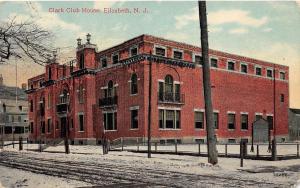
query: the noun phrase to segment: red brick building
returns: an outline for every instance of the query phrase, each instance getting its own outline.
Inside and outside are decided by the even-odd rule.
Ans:
[[[29,120],[31,129],[30,140],[36,140],[42,138],[52,139],[62,137],[68,132],[70,140],[80,144],[88,142],[93,143],[101,139],[103,133],[111,140],[122,137],[147,138],[149,90],[149,81],[150,60],[152,65],[151,70],[152,85],[151,90],[151,123],[153,140],[170,141],[177,139],[183,142],[205,141],[206,137],[202,78],[201,49],[195,46],[146,35],[141,35],[111,48],[98,52],[96,45],[90,43],[90,35],[84,45],[78,39],[77,54],[77,63],[61,65],[54,59],[47,64],[44,74],[28,79]],[[289,71],[287,66],[280,65],[218,51],[210,50],[210,55],[214,117],[218,141],[228,141],[233,142],[243,139],[251,139],[252,123],[263,116],[274,127],[278,138],[287,138],[288,132],[289,85],[288,83]],[[275,84],[275,92],[276,120],[274,126],[274,82]],[[275,83],[273,78],[275,68]]]

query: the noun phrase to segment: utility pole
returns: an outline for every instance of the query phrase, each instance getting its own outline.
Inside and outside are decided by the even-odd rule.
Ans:
[[[148,158],[151,158],[151,103],[152,89],[151,91],[152,87],[152,51],[150,51],[149,66],[149,95],[148,100],[149,98],[148,103]]]
[[[207,24],[206,3],[205,1],[198,1],[199,13],[200,24],[201,38],[202,60],[203,58],[203,85],[204,91],[205,109],[205,113],[207,129],[207,138],[208,158],[208,162],[214,165],[218,163],[218,154],[216,148],[216,142],[214,126],[213,117],[213,111],[211,95],[211,88],[210,73],[209,54],[208,37]]]
[[[277,151],[276,134],[276,77],[275,79],[276,74],[274,73],[276,73],[275,68],[275,64],[273,64],[273,106],[274,104],[273,109],[274,107],[273,112],[274,112],[273,116],[273,120],[274,124],[273,130],[273,134],[272,149],[272,159],[273,161],[277,160]]]

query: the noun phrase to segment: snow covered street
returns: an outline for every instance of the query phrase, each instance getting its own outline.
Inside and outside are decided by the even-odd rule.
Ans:
[[[118,187],[124,187],[128,186],[133,187],[290,187],[296,184],[300,177],[300,159],[280,161],[264,161],[244,160],[244,168],[239,168],[240,160],[235,158],[219,158],[219,165],[213,166],[207,163],[207,158],[203,157],[153,154],[151,159],[148,159],[146,154],[127,152],[111,152],[107,155],[102,155],[102,151],[100,146],[71,146],[71,154],[67,155],[63,153],[64,146],[59,146],[50,148],[41,153],[24,150],[20,152],[10,147],[0,152],[0,182],[3,187],[75,187],[94,186],[105,187],[109,186]]]

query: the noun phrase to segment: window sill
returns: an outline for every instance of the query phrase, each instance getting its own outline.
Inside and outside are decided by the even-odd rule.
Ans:
[[[196,131],[202,131],[206,129],[203,128],[195,128]]]
[[[175,129],[167,128],[165,129],[159,128],[159,130],[164,131],[180,131],[182,129]]]
[[[104,134],[106,132],[116,132],[118,130],[104,130]]]
[[[241,131],[245,132],[249,130],[247,129],[241,129]]]
[[[135,94],[130,94],[130,96],[137,96],[139,94],[137,93]]]
[[[83,133],[86,131],[79,131],[77,132]]]
[[[228,131],[235,131],[235,129],[228,129]]]
[[[134,131],[140,130],[137,128],[132,128],[129,130]]]

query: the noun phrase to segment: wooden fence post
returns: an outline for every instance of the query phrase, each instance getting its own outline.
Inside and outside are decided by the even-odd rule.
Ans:
[[[244,153],[244,145],[242,141],[240,143],[240,167],[243,167],[243,163]]]
[[[201,148],[200,145],[202,144],[198,143],[198,153],[200,157],[201,152]]]
[[[259,157],[259,145],[257,143],[257,147],[256,156]]]
[[[155,152],[157,152],[157,142],[155,142]]]
[[[177,141],[175,141],[175,152],[177,155]]]
[[[123,138],[121,136],[121,143],[122,151],[124,151],[124,149]]]
[[[227,158],[227,144],[225,144],[225,155]]]
[[[139,141],[137,137],[137,151],[139,151]]]
[[[299,158],[299,144],[297,144],[297,158]]]

